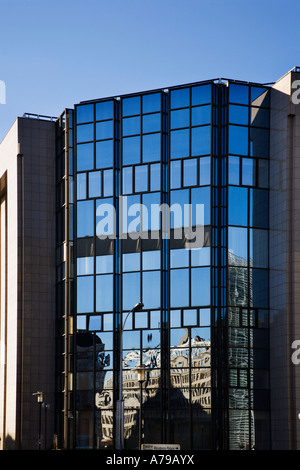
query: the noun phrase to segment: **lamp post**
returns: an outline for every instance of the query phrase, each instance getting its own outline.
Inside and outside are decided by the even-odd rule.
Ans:
[[[41,450],[41,412],[43,401],[43,392],[40,392],[38,391],[32,394],[33,396],[36,395],[37,397],[37,401],[39,404],[39,426],[38,443],[38,450]]]
[[[137,379],[139,383],[140,387],[140,401],[139,420],[139,450],[141,450],[142,442],[142,388],[143,384],[145,381],[145,367],[143,364],[137,367],[136,366],[137,375]]]
[[[120,327],[120,342],[119,365],[119,398],[116,404],[116,424],[117,428],[116,429],[117,433],[116,444],[116,448],[120,450],[124,448],[124,400],[122,399],[123,385],[123,379],[122,375],[123,369],[123,333],[124,329],[128,316],[132,313],[136,312],[141,311],[144,306],[143,302],[138,302],[127,314],[123,323],[123,325],[121,320]]]

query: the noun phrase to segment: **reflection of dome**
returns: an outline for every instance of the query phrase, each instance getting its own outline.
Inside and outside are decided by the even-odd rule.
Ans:
[[[76,343],[78,347],[89,347],[93,346],[94,339],[94,335],[93,334],[88,332],[84,332],[78,331],[76,335]],[[96,337],[96,343],[102,343],[101,339],[97,336]]]

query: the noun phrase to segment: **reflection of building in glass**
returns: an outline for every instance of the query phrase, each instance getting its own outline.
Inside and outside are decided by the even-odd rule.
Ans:
[[[18,119],[0,146],[0,285],[1,291],[0,340],[2,345],[0,367],[0,445],[34,448],[32,418],[39,423],[24,383],[31,383],[37,391],[43,382],[52,415],[50,435],[56,434],[60,448],[114,448],[116,443],[120,356],[120,326],[127,317],[123,341],[123,396],[125,404],[125,449],[137,449],[141,440],[145,443],[177,443],[184,449],[245,449],[294,448],[298,446],[295,417],[300,408],[294,386],[299,378],[287,353],[299,333],[295,316],[298,309],[298,239],[300,207],[295,196],[299,184],[297,140],[300,112],[292,101],[293,81],[299,79],[298,67],[272,85],[220,79],[83,102],[63,111],[58,119],[28,115]],[[139,365],[146,366],[146,380],[140,390],[135,369]],[[144,304],[144,311],[127,314],[138,301]],[[10,394],[13,374],[16,370],[15,396]],[[33,371],[29,363],[32,357],[39,358]],[[32,371],[29,379],[24,380],[25,371]],[[25,340],[28,331],[33,332],[29,342]],[[16,416],[13,425],[8,415]]]

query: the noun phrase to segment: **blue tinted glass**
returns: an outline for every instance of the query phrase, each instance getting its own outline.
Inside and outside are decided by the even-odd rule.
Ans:
[[[160,193],[147,193],[143,195],[142,201],[143,205],[142,211],[143,210],[142,214],[143,224],[143,230],[159,230],[160,226],[160,214],[159,210],[160,204]]]
[[[123,181],[122,179],[123,189],[122,193],[125,194],[131,194],[132,192],[132,167],[124,167],[122,171]]]
[[[81,237],[92,236],[94,235],[94,200],[88,200],[86,201],[81,201],[77,203],[77,237]]]
[[[250,296],[252,302],[253,307],[260,308],[268,308],[268,291],[269,293],[268,284],[268,270],[260,269],[252,269],[249,274],[252,281],[251,285],[252,287],[252,292]]]
[[[255,165],[255,160],[253,159],[247,158],[243,158],[242,161],[242,184],[244,185],[248,185],[252,186],[255,185],[255,173],[254,169]]]
[[[206,185],[210,184],[211,176],[211,172],[210,157],[203,157],[199,159],[200,173],[200,185]]]
[[[240,167],[239,163],[240,159],[239,157],[229,156],[228,163],[228,176],[229,184],[238,185],[240,184]]]
[[[122,256],[122,268],[123,272],[138,271],[140,271],[140,254],[139,252],[137,253],[124,253]]]
[[[93,169],[94,165],[94,147],[93,143],[91,143],[87,144],[77,145],[77,171],[81,171]]]
[[[180,327],[181,325],[181,311],[179,310],[174,310],[170,312],[170,326],[173,327]]]
[[[147,165],[143,165],[141,166],[136,166],[135,169],[135,192],[140,192],[149,190],[148,189],[148,167]]]
[[[161,179],[160,181],[161,175],[160,168],[160,164],[154,164],[150,166],[150,190],[152,191],[156,191],[160,189],[160,185]]]
[[[197,173],[198,175],[197,168],[197,159],[187,159],[189,160],[184,160],[183,164],[184,178],[184,186],[189,186],[196,185],[197,183]]]
[[[250,121],[252,126],[261,127],[269,127],[270,123],[270,113],[269,109],[260,108],[256,108],[252,107],[251,109],[250,107],[251,113]]]
[[[248,153],[248,127],[246,127],[230,125],[229,128],[229,153],[237,154],[242,155],[247,155]]]
[[[248,221],[248,188],[232,187],[228,187],[228,221],[229,225],[237,225],[246,226]]]
[[[113,140],[106,140],[108,141],[104,141],[96,142],[96,168],[105,168],[112,167],[113,165]]]
[[[267,157],[269,156],[269,130],[267,129],[262,129],[258,128],[250,127],[250,153],[252,156]]]
[[[92,124],[83,124],[78,126],[77,127],[77,142],[80,143],[90,141],[92,141],[94,137],[94,125]]]
[[[191,133],[192,131],[192,140],[191,155],[193,156],[197,155],[210,154],[211,144],[211,127],[209,126],[202,126],[204,127],[200,127],[192,128]]]
[[[184,310],[183,313],[183,326],[188,326],[197,325],[198,321],[197,320],[197,310],[195,309],[191,309],[187,310]]]
[[[106,275],[101,275],[96,276],[96,311],[100,312],[113,311],[113,298],[114,300],[113,291],[113,275],[108,274]]]
[[[82,258],[77,258],[77,275],[90,275],[94,273],[94,258],[92,257],[84,257]]]
[[[103,171],[103,195],[104,197],[113,195],[113,170],[111,169],[112,170],[107,170]]]
[[[250,204],[249,202],[250,210],[249,208],[250,214],[250,225],[254,227],[261,228],[268,228],[268,218],[269,214],[268,203],[268,191],[263,189],[250,189]]]
[[[144,305],[148,307],[145,308],[156,308],[160,307],[161,289],[160,275],[160,271],[151,271],[147,272],[143,272],[143,293],[142,297]]]
[[[228,261],[230,265],[243,266],[247,264],[248,260],[248,237],[247,228],[233,227],[228,227]]]
[[[113,138],[113,121],[112,120],[110,121],[97,122],[96,124],[96,140],[106,139]]]
[[[245,125],[248,125],[249,119],[249,108],[244,106],[233,105],[229,105],[229,123]]]
[[[183,249],[173,249],[175,250],[170,250],[170,267],[172,268],[187,267],[189,266],[189,250]]]
[[[87,122],[92,122],[94,119],[94,113],[93,104],[88,104],[90,105],[81,105],[76,107],[76,115],[77,123],[79,124]]]
[[[170,154],[172,159],[185,157],[189,156],[189,132],[188,128],[183,130],[171,131],[170,140]]]
[[[261,188],[267,188],[268,186],[268,173],[269,175],[268,168],[269,168],[267,160],[259,159],[258,162],[258,186]]]
[[[190,120],[189,113],[190,113],[189,108],[188,109],[184,109],[173,111],[171,111],[170,116],[170,128],[172,129],[184,127],[188,127],[189,125]]]
[[[211,314],[210,309],[200,309],[199,313],[200,321],[200,326],[207,326],[211,324]]]
[[[198,107],[192,108],[192,115],[191,119],[192,119],[191,125],[193,126],[200,125],[209,124],[211,121],[211,106],[202,106]]]
[[[256,106],[266,106],[268,107],[270,103],[269,102],[270,94],[268,89],[267,88],[255,87],[251,87],[251,103]]]
[[[96,236],[100,238],[107,238],[115,233],[115,212],[112,198],[106,198],[104,199],[100,199],[96,200]]]
[[[189,203],[189,192],[188,188],[183,190],[174,190],[170,192],[170,216],[170,224],[171,228],[178,228],[183,227],[184,221],[184,205]]]
[[[144,115],[143,118],[143,133],[153,132],[160,131],[161,127],[161,114],[159,113],[155,114]]]
[[[204,306],[210,304],[210,268],[204,267],[206,268],[191,268],[191,305],[196,306]]]
[[[268,231],[260,229],[250,229],[249,238],[249,254],[251,265],[258,268],[268,268]]]
[[[211,85],[209,84],[205,84],[207,85],[203,85],[192,87],[192,106],[204,104],[212,102],[211,101]]]
[[[77,313],[88,313],[94,311],[94,277],[92,276],[77,277]]]
[[[170,299],[171,307],[180,307],[189,305],[189,269],[174,269],[170,271]]]
[[[122,275],[122,279],[123,305],[123,310],[131,310],[136,303],[140,301],[141,294],[140,287],[140,273],[136,272],[137,273],[126,273]]]
[[[130,118],[125,118],[122,120],[123,130],[123,134],[124,136],[131,135],[139,134],[140,132],[140,117],[128,117]]]
[[[170,174],[170,179],[171,189],[178,188],[182,187],[181,186],[181,160],[171,161]]]
[[[86,199],[86,173],[80,173],[78,174],[77,175],[77,199]]]
[[[113,101],[105,101],[97,103],[96,104],[96,119],[97,121],[100,120],[112,119],[113,117]]]
[[[160,111],[161,107],[161,94],[159,93],[155,93],[153,94],[148,94],[143,96],[142,99],[143,113],[149,113],[153,112]]]
[[[229,84],[229,102],[232,103],[244,104],[248,105],[249,95],[249,87],[244,85],[233,84]]]
[[[191,190],[192,217],[192,225],[194,226],[198,225],[202,225],[203,221],[197,219],[197,214],[202,215],[197,212],[197,204],[203,205],[204,213],[204,225],[210,225],[210,214],[211,210],[210,199],[210,187],[201,187],[197,188]]]
[[[143,138],[143,162],[159,161],[160,159],[160,153],[161,137],[160,133],[156,133],[154,134],[144,135]]]
[[[99,197],[101,194],[101,172],[97,171],[89,173],[89,197]]]
[[[96,259],[96,274],[103,274],[112,273],[113,271],[113,255],[104,255],[100,256],[97,256]]]
[[[149,270],[160,269],[160,263],[161,253],[158,249],[157,251],[144,251],[142,254],[143,270]]]
[[[124,98],[122,102],[122,112],[123,116],[127,116],[140,114],[140,97],[139,96],[135,97]]]
[[[172,89],[170,93],[171,107],[172,109],[177,108],[184,107],[188,107],[189,105],[190,97],[189,99],[190,93],[190,89],[188,88],[182,88],[184,89],[173,90]]]
[[[126,137],[128,138],[123,138],[122,142],[123,144],[123,165],[130,164],[139,163],[140,161],[140,137]]]
[[[201,247],[203,248],[192,249],[191,252],[191,266],[206,266],[210,265],[210,247]]]
[[[102,328],[102,317],[99,315],[93,315],[89,317],[89,331],[100,331]]]

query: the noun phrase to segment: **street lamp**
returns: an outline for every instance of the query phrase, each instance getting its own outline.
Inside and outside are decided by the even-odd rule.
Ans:
[[[124,324],[120,323],[120,341],[119,364],[119,398],[116,404],[116,421],[117,429],[116,449],[124,449],[124,400],[122,399],[123,385],[123,379],[122,375],[123,369],[123,333],[124,329],[128,316],[132,313],[134,313],[142,310],[144,306],[143,302],[138,302],[127,314],[123,323]]]
[[[32,394],[33,396],[37,396],[37,401],[39,404],[39,426],[38,443],[38,450],[41,450],[41,413],[42,405],[44,400],[43,399],[43,392],[40,392],[38,391]]]
[[[136,367],[135,369],[137,372],[137,379],[139,383],[140,389],[140,400],[139,419],[139,450],[141,450],[142,442],[142,396],[143,384],[145,381],[145,367],[142,363],[142,365]]]

